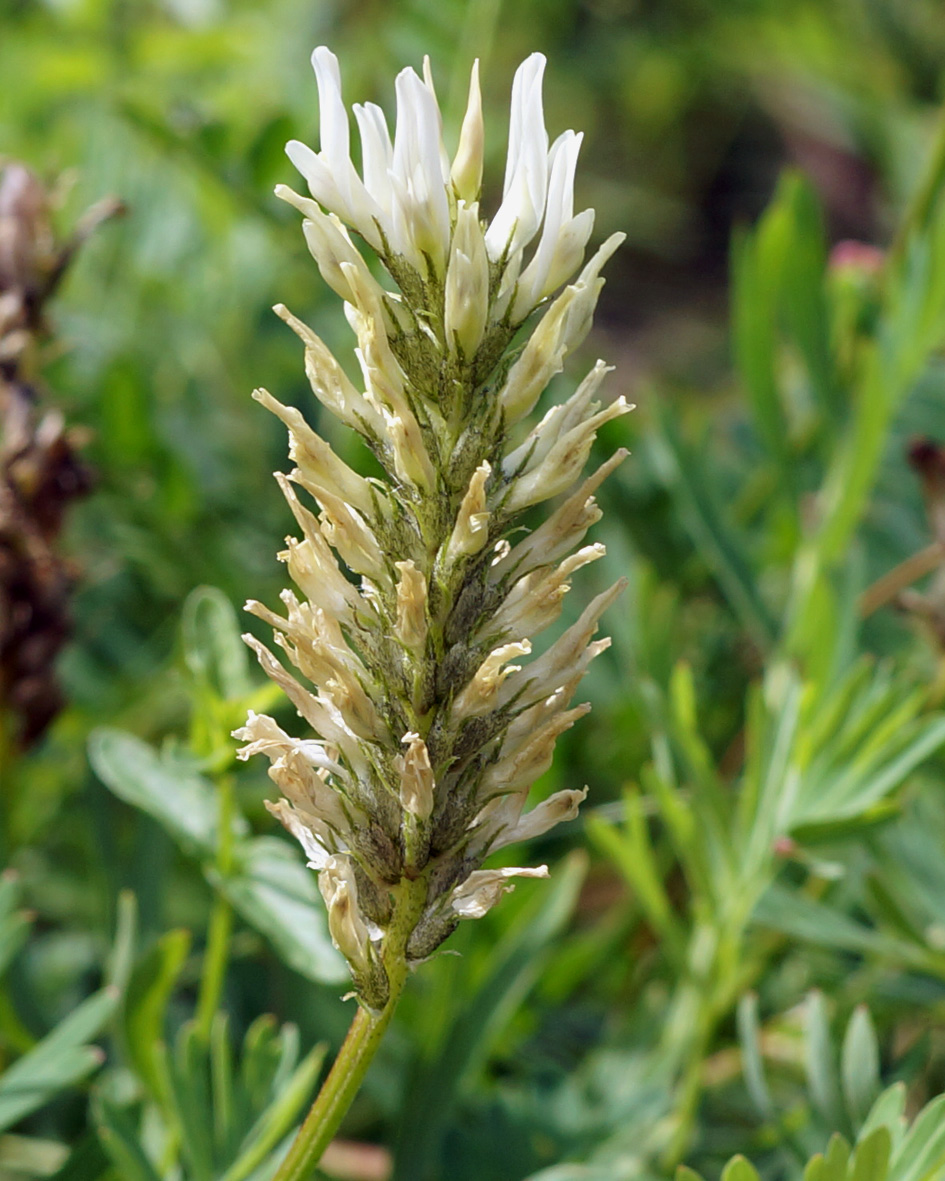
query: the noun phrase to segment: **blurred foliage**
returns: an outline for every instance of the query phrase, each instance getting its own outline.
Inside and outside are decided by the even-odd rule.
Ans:
[[[602,493],[607,554],[570,598],[628,573],[632,588],[607,621],[616,643],[585,681],[595,711],[568,736],[536,794],[589,782],[587,819],[535,844],[534,859],[554,863],[552,883],[527,883],[417,974],[344,1130],[358,1144],[325,1160],[326,1175],[416,1181],[615,1181],[666,1176],[679,1163],[726,1181],[917,1181],[942,1175],[945,1068],[944,594],[937,573],[943,503],[935,475],[909,467],[911,441],[945,442],[945,141],[937,130],[945,91],[945,27],[937,0],[408,0],[329,3],[306,0],[0,0],[0,151],[56,181],[62,225],[107,193],[129,206],[78,258],[58,300],[43,370],[68,421],[88,428],[97,489],[72,520],[67,544],[79,571],[75,637],[60,667],[69,706],[30,758],[0,766],[0,1129],[0,1179],[265,1179],[350,1016],[312,877],[264,812],[265,773],[234,766],[229,732],[249,709],[285,709],[242,656],[235,608],[249,595],[273,602],[282,578],[273,554],[289,522],[269,472],[285,463],[283,434],[247,397],[262,382],[315,418],[295,341],[268,309],[278,299],[312,322],[342,358],[350,353],[346,325],[306,257],[294,216],[269,195],[290,174],[283,141],[315,136],[317,103],[306,56],[322,40],[342,57],[348,97],[391,103],[395,70],[429,52],[448,120],[455,126],[472,57],[482,58],[493,186],[501,176],[504,112],[513,66],[533,48],[548,53],[547,125],[586,130],[577,201],[598,208],[596,235],[628,229],[631,243],[614,261],[592,349],[619,364],[610,389],[629,388],[641,408],[604,441],[634,451]],[[342,455],[362,461],[350,439],[318,422]]]

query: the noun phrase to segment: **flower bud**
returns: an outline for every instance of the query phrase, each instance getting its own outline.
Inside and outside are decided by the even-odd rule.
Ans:
[[[482,178],[484,146],[484,132],[479,75],[479,60],[475,59],[472,68],[467,106],[462,125],[458,146],[450,174],[453,187],[458,198],[470,204],[478,199]]]
[[[492,472],[491,464],[484,460],[474,471],[458,512],[456,522],[447,547],[447,561],[452,562],[462,555],[471,555],[480,551],[488,538],[488,526],[490,514],[486,509],[485,487]]]
[[[558,278],[567,259],[558,253],[559,243],[566,226],[572,223],[574,177],[582,136],[568,130],[556,140],[549,155],[550,174],[541,240],[531,261],[519,278],[511,312],[512,322],[521,322],[537,304],[565,278],[569,277],[570,271]],[[582,220],[578,234],[584,233],[584,239],[580,244],[581,255],[593,223],[593,212]],[[577,239],[572,232],[572,240],[566,250],[566,255],[573,257]],[[575,267],[580,260],[580,256],[574,262]]]
[[[395,567],[400,571],[401,577],[396,587],[397,601],[397,611],[395,629],[396,636],[404,646],[415,651],[421,651],[425,643],[428,628],[426,615],[427,595],[427,581],[411,559],[395,563]]]
[[[379,415],[366,401],[363,395],[358,392],[328,348],[312,330],[281,304],[276,304],[273,310],[296,332],[305,345],[305,370],[313,392],[322,404],[347,425],[356,429],[367,427],[376,433],[379,426]]]
[[[311,429],[298,408],[284,406],[263,389],[256,389],[252,396],[279,418],[288,427],[290,435],[290,457],[297,463],[309,486],[322,486],[348,502],[363,514],[371,514],[378,502],[378,496],[365,479],[356,473],[336,455],[332,448]]]
[[[482,339],[488,319],[489,264],[479,219],[477,205],[468,206],[459,201],[446,278],[444,310],[444,326],[447,345],[452,353],[459,352],[467,362],[473,357]]]
[[[499,689],[503,683],[512,673],[520,671],[520,666],[506,664],[515,657],[531,653],[531,644],[528,639],[503,645],[493,650],[481,665],[468,685],[454,702],[454,715],[457,719],[481,715],[495,706]]]
[[[522,353],[510,370],[499,399],[507,422],[512,425],[530,412],[551,378],[561,371],[567,350],[565,338],[569,310],[576,297],[575,288],[568,287],[555,301],[539,323]]]
[[[443,163],[440,153],[440,118],[437,103],[430,89],[410,68],[401,71],[396,80],[397,124],[394,141],[391,177],[399,202],[399,218],[395,218],[395,230],[404,252],[421,275],[429,264],[437,274],[443,274],[450,235],[450,217]]]
[[[544,122],[542,99],[542,78],[546,62],[543,55],[534,52],[517,70],[513,81],[509,140],[503,200],[486,234],[486,246],[492,260],[510,257],[527,245],[540,225],[545,206],[548,177],[548,137]]]
[[[333,944],[345,957],[359,973],[366,974],[371,967],[372,951],[368,928],[358,909],[358,892],[351,858],[343,855],[332,855],[319,875],[318,884],[328,909],[328,924]]]
[[[434,777],[426,745],[417,732],[407,732],[401,741],[408,746],[406,753],[397,757],[395,765],[400,777],[400,801],[404,808],[413,816],[419,820],[427,820],[432,813],[434,804]]]
[[[515,480],[505,506],[508,512],[517,511],[563,492],[573,483],[586,462],[598,428],[609,420],[630,412],[634,408],[621,396],[608,407],[571,429],[555,443],[541,463]]]
[[[532,634],[543,630],[559,616],[564,596],[570,588],[568,580],[573,573],[585,565],[604,556],[607,550],[603,544],[597,543],[586,547],[569,556],[557,567],[542,567],[521,577],[514,585],[489,625],[497,634]]]

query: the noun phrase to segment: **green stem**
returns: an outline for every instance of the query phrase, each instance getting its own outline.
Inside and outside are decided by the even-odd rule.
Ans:
[[[927,228],[933,216],[936,204],[945,185],[945,118],[941,119],[922,179],[901,222],[890,250],[890,255],[898,261],[904,254],[909,241],[916,232]]]
[[[698,939],[706,943],[705,963],[699,965],[702,955],[690,953],[690,973],[681,983],[673,1009],[676,1019],[668,1023],[670,1038],[664,1037],[664,1053],[679,1061],[673,1131],[661,1160],[664,1169],[671,1172],[681,1163],[690,1145],[704,1088],[705,1062],[719,1026],[734,1006],[739,995],[749,988],[764,966],[764,959],[756,956],[749,960],[744,957],[744,941],[756,903],[769,883],[770,875],[760,870],[752,881],[739,883],[739,901],[723,919],[714,914],[703,928],[694,930],[692,945]]]
[[[333,1065],[288,1154],[274,1176],[272,1181],[309,1181],[326,1148],[333,1138],[356,1095],[394,1013],[407,977],[406,944],[423,909],[427,894],[427,882],[422,879],[402,883],[392,919],[381,954],[390,985],[389,999],[381,1011],[374,1014],[360,1005]]]
[[[274,1181],[308,1181],[354,1099],[394,1012],[399,996],[393,994],[380,1014],[371,1014],[360,1005],[333,1066],[281,1167],[275,1175]]]
[[[200,984],[196,1015],[196,1028],[198,1036],[205,1042],[209,1041],[213,1019],[218,1008],[223,989],[229,954],[229,943],[233,925],[233,913],[229,902],[221,895],[217,895],[211,916]]]
[[[199,990],[196,1018],[197,1035],[205,1042],[209,1041],[212,1023],[222,995],[229,955],[229,947],[233,924],[232,907],[222,893],[217,893],[212,910]],[[221,776],[218,783],[220,807],[216,867],[222,882],[226,881],[232,871],[233,855],[233,830],[234,788],[231,776]]]

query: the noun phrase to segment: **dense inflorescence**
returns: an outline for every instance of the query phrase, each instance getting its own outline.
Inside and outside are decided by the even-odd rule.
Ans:
[[[481,917],[517,875],[544,876],[547,869],[481,869],[490,852],[535,836],[574,816],[585,791],[564,790],[525,812],[529,787],[549,767],[557,737],[590,707],[569,705],[588,664],[610,641],[594,639],[600,615],[622,589],[619,583],[598,596],[546,652],[530,660],[533,637],[557,620],[572,573],[603,555],[603,545],[581,543],[600,515],[593,492],[626,454],[620,451],[584,480],[581,475],[599,426],[631,409],[621,397],[602,407],[594,398],[607,368],[599,361],[567,402],[553,406],[529,432],[523,424],[549,382],[587,333],[602,283],[600,271],[623,237],[614,234],[578,272],[593,225],[593,211],[573,214],[573,182],[581,136],[568,130],[549,146],[540,100],[544,59],[535,53],[515,73],[504,198],[490,223],[479,213],[484,128],[475,66],[457,151],[451,161],[445,149],[432,77],[406,69],[397,78],[397,122],[393,141],[380,107],[354,105],[362,143],[362,176],[352,164],[337,60],[323,47],[313,55],[320,100],[320,153],[294,141],[286,149],[311,189],[311,199],[280,185],[276,193],[302,212],[304,237],[325,281],[342,299],[354,333],[364,389],[355,385],[316,334],[281,306],[276,309],[304,342],[306,373],[320,403],[361,436],[383,467],[385,479],[366,478],[351,470],[299,413],[260,389],[254,396],[288,426],[294,471],[277,477],[301,531],[281,556],[299,592],[283,591],[284,617],[253,601],[248,608],[273,626],[277,643],[311,688],[305,687],[256,638],[246,636],[267,674],[281,686],[317,737],[294,739],[269,718],[252,714],[240,732],[242,757],[265,752],[283,798],[270,809],[302,843],[326,900],[332,937],[350,964],[363,1004],[379,1009],[387,999],[386,941],[394,936],[408,964],[429,956],[463,917]],[[394,282],[390,289],[379,283],[348,229],[365,242]],[[532,532],[522,529],[522,514],[554,497],[560,503]],[[397,908],[405,883],[413,883],[410,915]]]

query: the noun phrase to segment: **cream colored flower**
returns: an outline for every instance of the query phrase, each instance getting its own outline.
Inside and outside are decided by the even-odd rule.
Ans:
[[[504,189],[491,221],[482,217],[481,192],[484,131],[476,66],[455,156],[446,150],[430,66],[398,75],[394,135],[378,106],[353,107],[361,141],[361,173],[352,165],[349,122],[336,58],[322,47],[313,56],[320,101],[320,150],[293,141],[286,150],[309,184],[310,198],[280,186],[278,194],[302,212],[305,239],[325,282],[342,298],[362,377],[356,385],[314,332],[281,306],[276,309],[304,342],[306,371],[316,399],[371,449],[382,476],[362,477],[309,426],[302,411],[261,390],[254,395],[288,427],[293,472],[278,478],[300,531],[281,556],[300,593],[283,592],[281,614],[253,601],[248,609],[269,623],[295,677],[257,638],[246,636],[267,675],[280,685],[313,733],[294,739],[271,719],[252,714],[240,732],[242,758],[264,753],[283,798],[269,808],[301,843],[327,903],[332,939],[349,961],[362,1003],[378,1009],[389,995],[385,961],[395,943],[409,964],[429,956],[463,917],[481,917],[519,877],[545,877],[548,868],[481,869],[490,853],[574,818],[586,791],[561,791],[528,810],[529,789],[551,764],[557,739],[590,708],[569,703],[588,665],[610,642],[594,639],[600,616],[622,590],[622,582],[598,595],[558,640],[534,656],[540,633],[557,619],[575,574],[605,554],[601,543],[581,544],[600,514],[593,493],[627,453],[620,451],[586,479],[581,474],[600,426],[630,410],[623,398],[596,401],[608,368],[600,361],[573,394],[529,430],[520,424],[587,333],[602,282],[600,270],[623,236],[614,234],[580,270],[594,213],[573,213],[573,186],[581,136],[567,131],[549,147],[540,100],[545,59],[534,53],[515,73]],[[533,532],[522,531],[522,512],[560,494],[564,499]],[[516,358],[511,353],[519,328],[536,308],[544,310]],[[415,900],[407,916],[399,908],[407,893]]]

